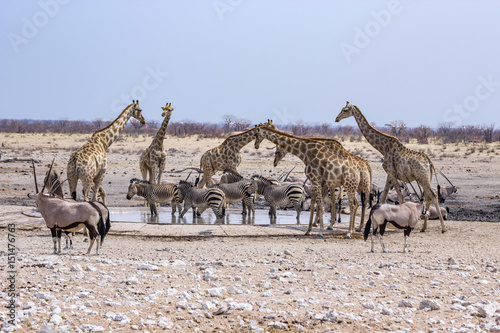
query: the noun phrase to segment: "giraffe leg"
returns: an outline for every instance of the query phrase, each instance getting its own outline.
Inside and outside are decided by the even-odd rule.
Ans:
[[[161,179],[163,172],[165,168],[166,161],[166,153],[162,152],[162,156],[158,165],[158,169],[157,184],[159,184],[161,183]]]
[[[94,179],[93,182],[94,184],[93,189],[93,193],[92,200],[93,202],[97,201],[98,194],[104,191],[102,184],[105,174],[105,169],[102,169]],[[104,193],[104,198],[105,196],[105,191]]]
[[[360,224],[357,230],[355,231],[361,232],[364,226],[365,213],[366,209],[366,208],[370,199],[369,194],[365,193],[366,192],[361,192],[360,196],[361,198],[362,211],[361,212],[361,219]]]
[[[386,180],[385,186],[383,191],[382,192],[380,196],[380,202],[386,202],[387,197],[388,193],[389,190],[392,184],[391,179],[390,181],[389,175]]]
[[[76,190],[78,179],[75,175],[74,177],[70,178],[68,178],[69,192],[74,201],[77,197],[76,194]]]
[[[83,192],[83,200],[85,201],[89,201],[90,194],[92,187],[92,181],[89,176],[82,178]]]
[[[157,182],[158,178],[158,168],[156,164],[154,163],[151,168],[150,177],[150,183],[153,184],[160,184]]]
[[[141,161],[140,166],[140,170],[142,177],[143,180],[147,180],[147,175],[148,171],[147,166],[146,166],[144,161]]]
[[[311,194],[310,215],[308,228],[305,234],[307,236],[309,236],[311,232],[313,224],[314,215],[315,211],[316,200],[317,198],[317,194],[313,186],[311,193]]]
[[[214,173],[215,172],[211,169],[203,169],[203,175],[199,183],[198,182],[198,187],[200,188],[205,187],[203,186],[209,187],[211,182],[211,178]]]
[[[438,200],[438,198],[437,194],[433,191],[431,187],[427,185],[423,187],[424,194],[426,198],[426,204],[427,210],[429,209],[431,201],[433,203],[437,211],[439,219],[440,219],[442,229],[442,233],[446,232],[447,228],[444,220],[442,216]],[[424,214],[424,225],[421,231],[422,232],[426,231],[427,226],[428,214]]]
[[[327,230],[333,230],[333,226],[335,222],[336,210],[336,198],[334,189],[330,188],[330,198],[331,206],[330,211],[331,213],[330,224],[327,228]]]
[[[355,225],[355,217],[357,209],[359,205],[358,201],[356,197],[356,192],[354,188],[346,188],[349,202],[350,214],[350,223],[348,232],[346,235],[346,239],[350,239],[353,233],[354,233]]]
[[[98,193],[100,196],[104,205],[107,206],[106,197],[106,192],[103,187],[102,185],[101,185],[98,190]]]

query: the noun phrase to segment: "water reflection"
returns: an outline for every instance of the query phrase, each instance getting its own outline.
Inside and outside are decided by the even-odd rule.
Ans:
[[[172,216],[170,207],[159,207],[157,216],[151,216],[149,208],[141,207],[110,207],[110,217],[112,222],[136,222],[151,224],[170,224],[174,225],[179,224],[216,225],[218,224],[235,225],[289,225],[294,224],[307,225],[309,217],[309,212],[305,211],[301,213],[299,224],[295,217],[297,212],[289,210],[286,211],[278,210],[277,219],[271,219],[268,214],[268,210],[256,210],[255,215],[248,216],[241,214],[241,210],[237,209],[227,209],[225,218],[217,219],[211,210],[206,210],[201,216],[193,217],[190,211],[182,218],[178,218],[178,213]],[[324,219],[325,229],[329,222],[329,214],[325,214]],[[343,218],[344,221],[348,221],[348,216]]]

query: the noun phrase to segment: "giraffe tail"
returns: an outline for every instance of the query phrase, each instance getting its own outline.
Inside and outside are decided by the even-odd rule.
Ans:
[[[437,185],[438,186],[440,186],[437,174],[437,172],[433,163],[430,157],[426,156],[429,162],[430,171],[430,175],[431,175],[430,179],[432,182],[432,178],[433,172],[436,179]]]

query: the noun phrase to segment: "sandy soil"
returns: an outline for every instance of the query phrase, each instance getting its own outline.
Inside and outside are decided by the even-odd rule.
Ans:
[[[499,192],[499,144],[461,144],[457,145],[409,145],[431,155],[438,170],[442,170],[459,188],[459,193],[446,201],[451,211],[447,234],[441,234],[439,223],[431,221],[427,233],[413,232],[409,240],[409,253],[402,253],[403,232],[391,231],[383,238],[390,253],[383,254],[377,241],[374,253],[370,253],[370,242],[363,242],[359,234],[349,241],[329,234],[323,239],[304,237],[300,231],[295,235],[270,237],[173,237],[167,238],[122,236],[112,232],[106,240],[100,256],[83,256],[89,244],[76,237],[74,251],[52,256],[52,243],[47,229],[19,223],[15,232],[16,255],[17,331],[49,332],[60,331],[164,331],[298,331],[317,332],[414,331],[431,332],[441,330],[457,332],[500,331],[500,259],[498,241],[500,213]],[[83,144],[88,136],[0,134],[1,158],[34,158],[42,161],[37,166],[40,181],[48,163],[56,156],[56,168],[64,172],[69,154]],[[113,144],[108,153],[108,171],[104,182],[110,206],[142,206],[142,200],[126,201],[125,196],[130,178],[139,176],[138,155],[150,142],[150,138],[125,136]],[[0,206],[1,226],[31,219],[20,214],[35,203],[25,195],[35,190],[29,162],[0,163]],[[217,139],[169,138],[165,141],[169,159],[167,170],[199,165],[201,153],[223,141]],[[295,157],[287,156],[279,169],[272,169],[272,151],[263,148],[272,146],[266,143],[258,152],[250,145],[243,149],[243,161],[239,171],[246,175],[257,173],[274,176],[296,165],[293,176],[303,178],[303,166]],[[345,143],[346,148],[369,159],[374,171],[374,180],[382,185],[385,180],[379,155],[367,143]],[[8,304],[7,229],[1,229],[0,254],[2,277],[0,294],[4,306]],[[8,330],[9,308],[1,307],[0,313],[1,330]],[[164,180],[176,181],[187,176],[165,172]]]

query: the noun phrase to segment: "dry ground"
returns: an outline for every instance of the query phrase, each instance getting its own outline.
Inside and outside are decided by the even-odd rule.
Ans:
[[[413,232],[409,240],[410,253],[402,254],[403,236],[401,232],[391,232],[384,238],[389,253],[383,254],[377,241],[374,253],[369,253],[369,242],[363,242],[358,236],[350,240],[329,236],[323,240],[303,236],[300,230],[296,235],[269,237],[211,237],[149,238],[109,235],[100,256],[83,256],[87,245],[77,236],[72,254],[51,255],[52,246],[48,230],[28,224],[19,224],[15,233],[19,331],[150,331],[281,331],[340,332],[391,331],[428,332],[440,330],[459,332],[500,331],[499,234],[499,157],[499,144],[459,144],[455,145],[409,145],[428,152],[437,166],[459,187],[459,194],[449,200],[451,215],[447,233],[441,234],[438,222],[431,222],[427,233]],[[51,134],[41,135],[0,134],[1,158],[34,158],[42,161],[38,166],[39,181],[48,163],[56,156],[56,168],[65,171],[68,155],[85,142],[88,136]],[[111,206],[141,206],[142,201],[127,202],[125,195],[130,178],[139,176],[138,161],[139,152],[150,144],[150,138],[126,136],[111,146],[108,155],[108,171],[104,183]],[[35,188],[29,162],[0,163],[0,214],[3,228],[8,223],[29,220],[19,212],[30,210],[35,203],[25,196]],[[169,159],[167,170],[199,165],[200,154],[223,141],[218,139],[168,138],[165,142]],[[296,165],[293,176],[303,177],[301,162],[289,155],[281,167],[272,169],[272,151],[262,148],[256,152],[250,144],[242,150],[243,160],[240,171],[246,175],[257,173],[275,175]],[[379,155],[367,143],[345,143],[346,148],[369,159],[373,167],[375,181],[382,185],[385,180]],[[0,295],[6,305],[8,288],[7,275],[7,229],[1,229],[0,254],[2,275]],[[174,181],[187,176],[167,173],[163,179]],[[0,322],[8,320],[8,308],[1,307]]]

